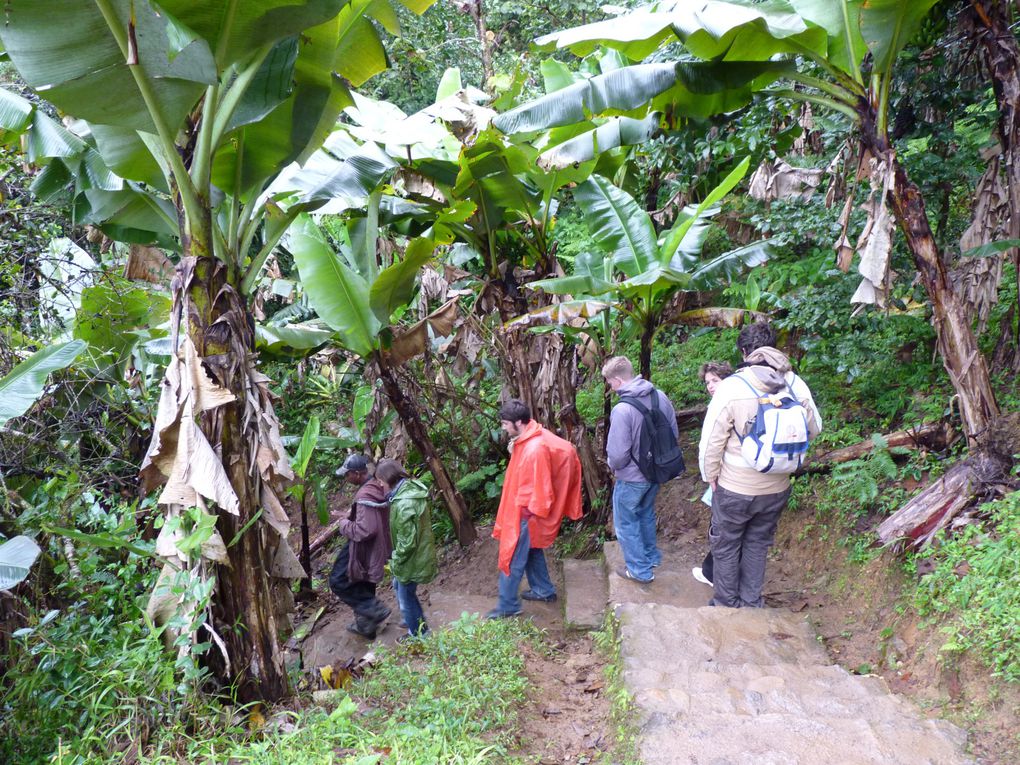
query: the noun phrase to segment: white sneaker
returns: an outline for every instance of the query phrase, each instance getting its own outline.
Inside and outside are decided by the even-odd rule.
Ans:
[[[698,581],[709,586],[713,586],[713,583],[705,577],[702,571],[702,567],[693,567],[692,570],[692,576]]]

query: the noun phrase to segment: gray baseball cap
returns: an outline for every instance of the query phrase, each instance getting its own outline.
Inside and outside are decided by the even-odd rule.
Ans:
[[[337,468],[336,475],[340,477],[346,476],[349,472],[358,471],[363,471],[367,470],[369,463],[368,459],[362,454],[351,454],[346,459],[340,468]]]

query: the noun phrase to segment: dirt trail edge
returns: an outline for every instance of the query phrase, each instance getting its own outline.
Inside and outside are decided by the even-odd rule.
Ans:
[[[973,763],[964,753],[966,734],[946,721],[925,719],[912,704],[893,694],[880,676],[856,676],[832,663],[806,618],[784,609],[734,609],[707,607],[711,589],[690,577],[691,560],[668,550],[652,584],[643,586],[623,579],[613,572],[623,563],[618,544],[608,542],[604,548],[611,602],[619,619],[624,683],[634,697],[639,727],[638,748],[642,764],[712,763],[722,765],[816,765],[821,762],[848,765],[957,765]]]

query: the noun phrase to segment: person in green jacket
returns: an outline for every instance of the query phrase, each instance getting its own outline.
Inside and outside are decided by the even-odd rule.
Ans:
[[[376,477],[390,487],[390,525],[393,547],[390,566],[398,603],[410,637],[424,636],[429,630],[417,593],[417,586],[431,581],[437,575],[438,565],[430,511],[428,501],[428,489],[421,481],[410,478],[399,462],[389,459],[380,460],[376,470]]]

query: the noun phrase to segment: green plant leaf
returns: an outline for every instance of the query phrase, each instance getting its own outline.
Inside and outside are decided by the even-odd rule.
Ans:
[[[372,310],[381,323],[388,324],[394,311],[411,301],[417,276],[422,267],[433,258],[435,244],[431,239],[420,237],[409,242],[401,259],[382,271],[371,285],[369,299]]]
[[[63,528],[45,524],[41,527],[46,533],[56,536],[64,537],[94,547],[104,549],[123,549],[140,556],[153,558],[157,557],[153,549],[148,548],[138,545],[123,537],[106,533],[86,533],[71,529]]]
[[[574,195],[593,238],[610,256],[614,267],[622,271],[629,277],[633,277],[645,271],[658,260],[658,249],[655,232],[650,218],[631,196],[601,176],[594,176],[575,188]]]
[[[868,0],[860,5],[860,27],[862,36],[873,57],[873,71],[878,74],[887,74],[892,70],[896,57],[917,31],[930,10],[938,0]]]
[[[340,334],[341,343],[347,349],[364,357],[370,355],[377,344],[382,324],[373,313],[369,304],[369,287],[367,281],[345,264],[330,248],[324,236],[308,215],[303,214],[297,217],[288,234],[289,247],[294,257],[309,302],[321,319]]]
[[[440,80],[437,90],[435,101],[438,102],[456,93],[462,89],[461,73],[459,68],[455,67],[450,67],[445,70]]]
[[[0,590],[8,590],[27,578],[32,565],[42,551],[31,538],[21,535],[12,538],[0,544]]]
[[[313,453],[318,441],[320,429],[319,417],[312,415],[307,424],[298,447],[291,461],[293,472],[300,477],[304,478]]]
[[[46,380],[51,373],[68,367],[88,345],[84,341],[75,340],[69,342],[53,345],[36,352],[30,358],[19,364],[7,375],[0,379],[0,430],[10,419],[23,415],[32,406],[42,393]]]

